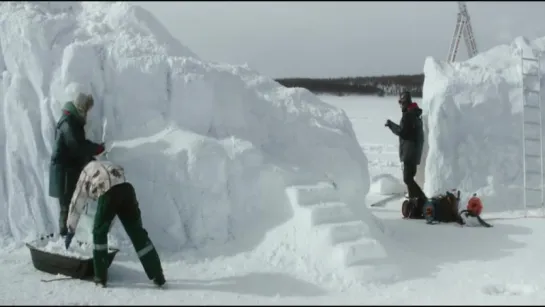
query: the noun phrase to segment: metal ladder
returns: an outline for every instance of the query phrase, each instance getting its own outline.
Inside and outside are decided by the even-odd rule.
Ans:
[[[477,47],[466,3],[465,1],[458,1],[459,11],[457,17],[457,21],[449,49],[449,52],[447,58],[447,62],[454,62],[456,58],[461,38],[463,36],[467,47],[468,57],[471,58],[478,54]]]
[[[540,207],[543,211],[545,200],[544,190],[543,147],[543,129],[541,85],[541,67],[540,58],[526,58],[521,52],[522,88],[522,98],[523,106],[522,115],[523,157],[523,203],[526,218],[528,211],[527,191],[541,192],[541,202]],[[528,176],[539,177],[539,187],[532,186],[528,186]],[[539,113],[539,121],[528,121],[526,112],[531,112],[531,114]],[[528,169],[527,160],[539,161],[539,169],[534,168]],[[538,137],[534,136],[528,136],[526,133],[529,127],[533,130],[539,129]],[[528,148],[529,144],[535,145],[539,144],[539,152],[535,152],[536,150],[529,152]],[[538,72],[532,71],[530,72],[524,68],[531,65],[535,67]],[[527,83],[534,84],[534,87],[529,87]]]

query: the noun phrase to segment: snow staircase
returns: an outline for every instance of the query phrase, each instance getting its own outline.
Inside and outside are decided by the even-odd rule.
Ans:
[[[298,208],[309,217],[310,228],[321,234],[325,233],[325,236],[320,236],[319,239],[324,238],[324,243],[329,245],[333,251],[333,261],[339,260],[342,266],[346,268],[363,265],[373,259],[384,258],[383,254],[376,254],[383,249],[376,246],[381,244],[369,236],[369,229],[367,224],[357,218],[354,213],[348,205],[342,202],[339,194],[336,188],[333,184],[326,182],[321,182],[311,185],[297,185],[289,186],[286,190],[294,208]],[[319,255],[325,259],[332,259],[325,255]]]

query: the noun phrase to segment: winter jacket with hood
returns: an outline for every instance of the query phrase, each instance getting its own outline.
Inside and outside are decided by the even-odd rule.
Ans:
[[[96,201],[113,187],[126,182],[124,169],[120,166],[114,164],[108,161],[90,161],[82,171],[77,182],[76,188],[72,196],[69,208],[69,214],[67,220],[67,226],[70,232],[74,233],[82,213],[85,209],[87,205],[87,201],[92,200]]]
[[[392,123],[389,126],[390,130],[399,137],[399,152],[400,162],[408,164],[419,165],[421,161],[422,151],[423,153],[424,135],[423,126],[421,117],[422,111],[415,102],[411,102],[406,108],[402,110],[402,117],[399,125]]]
[[[93,160],[93,156],[97,155],[102,149],[101,145],[91,142],[85,138],[85,134],[84,127],[88,110],[92,107],[93,102],[90,96],[83,94],[79,94],[73,102],[67,102],[62,109],[62,115],[57,123],[55,131],[55,139],[50,164],[50,171],[49,194],[51,197],[58,198],[64,197],[65,194],[72,194],[75,188],[80,173],[87,163]]]

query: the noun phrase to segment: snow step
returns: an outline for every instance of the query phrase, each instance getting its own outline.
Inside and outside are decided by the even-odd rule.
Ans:
[[[533,187],[526,187],[526,190],[535,191],[539,191],[539,193],[542,189],[541,188]]]
[[[349,222],[357,221],[358,220],[353,212],[350,207],[343,203],[325,203],[312,207],[311,216],[311,221],[312,225],[316,225],[336,223]]]
[[[377,263],[360,265],[354,265],[349,268],[347,276],[354,279],[363,284],[372,283],[382,283],[391,284],[399,280],[399,270],[398,263],[382,261]]]
[[[352,241],[355,241],[362,238],[364,234],[369,232],[369,228],[366,224],[361,221],[357,221],[353,222],[349,222],[336,224],[331,226],[330,235],[331,243],[334,245],[341,243]]]
[[[539,77],[539,74],[535,73],[523,73],[523,76],[530,77]]]
[[[302,206],[307,206],[314,205],[322,203],[337,202],[341,201],[340,196],[338,192],[334,186],[328,183],[321,184],[310,186],[296,186],[297,198],[297,202]]]
[[[354,242],[345,243],[341,243],[338,247],[339,251],[343,254],[344,265],[348,267],[351,266],[364,264],[366,261],[370,262],[373,260],[383,259],[387,256],[386,252],[381,244],[376,240],[368,238],[364,238]]]

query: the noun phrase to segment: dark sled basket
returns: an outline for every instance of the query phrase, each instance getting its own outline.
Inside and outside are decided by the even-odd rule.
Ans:
[[[52,253],[38,249],[39,246],[45,243],[54,236],[53,234],[42,237],[35,241],[25,244],[29,249],[34,267],[38,270],[52,274],[60,274],[74,278],[81,279],[91,279],[94,275],[93,258],[81,259],[64,255]],[[108,267],[111,265],[115,256],[119,250],[112,248],[108,248]],[[72,244],[82,244],[84,242],[76,241]]]

